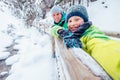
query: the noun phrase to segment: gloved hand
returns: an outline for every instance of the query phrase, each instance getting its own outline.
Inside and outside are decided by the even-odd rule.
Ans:
[[[62,38],[62,39],[70,34],[70,31],[68,30],[60,29],[56,32],[58,33],[60,38]]]
[[[60,38],[62,38],[64,43],[65,44],[67,48],[75,48],[73,47],[78,48],[82,48],[82,45],[80,40],[78,40],[80,39],[75,36],[73,36],[72,32],[68,30],[60,29],[56,32],[59,34]]]
[[[79,39],[79,38],[71,36],[66,36],[68,37],[64,37],[63,42],[64,40],[64,44],[65,44],[67,48],[82,48],[82,44],[80,40]]]
[[[61,26],[55,25],[53,27],[52,25],[51,31],[50,29],[52,36],[53,36],[57,38],[59,37],[58,33],[57,32],[59,29],[63,29]]]

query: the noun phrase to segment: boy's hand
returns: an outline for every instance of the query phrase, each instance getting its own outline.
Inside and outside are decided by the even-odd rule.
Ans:
[[[74,37],[70,36],[68,37],[66,37],[62,40],[64,40],[64,44],[65,44],[67,48],[82,48],[82,44],[80,40],[79,39],[79,38]]]
[[[58,33],[60,38],[62,38],[62,39],[70,34],[70,32],[68,30],[60,29],[56,32]]]
[[[67,48],[81,48],[82,46],[81,41],[79,40],[80,39],[72,35],[72,33],[68,30],[59,29],[57,32],[59,35],[61,39],[62,37],[64,44],[65,44]]]

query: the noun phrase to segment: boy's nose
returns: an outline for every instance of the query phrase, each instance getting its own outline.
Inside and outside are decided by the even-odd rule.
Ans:
[[[75,26],[75,22],[71,22],[71,26]]]

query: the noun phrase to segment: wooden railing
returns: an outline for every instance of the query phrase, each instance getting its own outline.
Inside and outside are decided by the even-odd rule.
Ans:
[[[111,32],[113,31],[109,32],[105,31],[105,33],[106,35],[118,38],[120,38],[120,32]]]
[[[63,42],[59,39],[55,39],[55,45],[56,57],[58,65],[58,69],[59,77],[60,80],[112,80],[108,75],[96,61],[85,52],[82,49],[78,48],[68,49],[64,46]]]

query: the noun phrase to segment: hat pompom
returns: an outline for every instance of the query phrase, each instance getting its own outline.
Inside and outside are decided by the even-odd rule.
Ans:
[[[68,22],[69,18],[73,16],[81,16],[79,17],[83,18],[84,22],[87,22],[88,20],[88,15],[87,11],[85,7],[81,5],[74,5],[70,7],[67,11],[67,15],[66,22]]]

